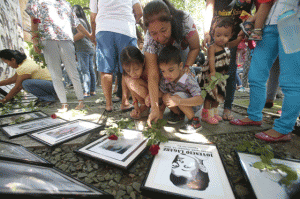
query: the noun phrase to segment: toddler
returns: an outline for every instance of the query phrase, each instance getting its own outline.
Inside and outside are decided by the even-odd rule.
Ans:
[[[185,116],[187,116],[188,120],[184,125],[180,127],[179,131],[183,133],[194,133],[198,131],[202,128],[199,120],[201,105],[204,101],[200,94],[201,94],[201,90],[199,85],[194,77],[189,74],[185,73],[183,67],[183,61],[181,63],[180,50],[173,46],[169,46],[163,48],[158,57],[158,65],[161,71],[162,76],[159,87],[160,89],[159,97],[162,97],[165,106],[167,106],[171,111],[171,112],[168,118],[168,123],[173,124],[183,121]]]
[[[149,114],[149,108],[146,106],[145,101],[147,98],[149,102],[149,95],[147,79],[147,75],[144,64],[144,56],[138,48],[133,46],[128,46],[122,50],[120,55],[120,59],[124,73],[124,80],[123,84],[126,84],[130,91],[132,96],[134,108],[130,114],[133,119],[138,119]]]
[[[205,91],[206,95],[204,103],[204,107],[202,111],[202,120],[210,124],[217,124],[223,118],[218,115],[218,106],[220,102],[224,102],[225,95],[226,91],[226,80],[228,77],[227,73],[229,68],[230,60],[230,52],[229,48],[237,46],[244,36],[243,36],[242,32],[239,34],[237,39],[230,42],[229,41],[233,34],[234,21],[228,17],[220,17],[213,25],[212,33],[214,42],[208,49],[208,61],[202,69],[203,73],[197,76],[200,83],[200,87]]]

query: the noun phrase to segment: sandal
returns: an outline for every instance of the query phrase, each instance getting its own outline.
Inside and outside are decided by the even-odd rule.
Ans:
[[[61,109],[57,109],[58,111],[58,113],[62,113],[67,112],[67,111],[69,107],[69,105],[65,103],[63,105],[62,103],[62,108]]]
[[[81,100],[80,100],[78,105],[76,106],[75,110],[80,110],[84,108],[85,106],[84,102]]]
[[[222,117],[224,121],[230,121],[234,119],[234,117],[231,113],[231,111],[227,112],[223,112],[223,116]]]
[[[121,111],[123,112],[127,112],[130,111],[134,109],[134,106],[130,104],[129,105],[122,109],[121,107]]]
[[[259,41],[262,40],[262,36],[263,32],[262,34],[262,29],[254,29],[250,35],[248,39],[251,40]]]
[[[242,30],[247,37],[251,36],[249,34],[249,31],[251,33],[252,32],[254,28],[254,24],[251,22],[246,21],[244,22],[239,25]],[[251,27],[250,28],[246,28],[249,24]]]

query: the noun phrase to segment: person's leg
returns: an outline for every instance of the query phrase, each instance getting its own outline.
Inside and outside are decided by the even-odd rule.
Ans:
[[[282,113],[280,118],[275,120],[273,129],[278,132],[282,134],[287,134],[291,132],[299,114],[300,108],[300,68],[300,52],[289,54],[285,54],[283,48],[281,40],[279,43],[279,51],[280,73],[279,80],[280,86],[284,95],[284,98],[282,106]]]
[[[251,55],[250,48],[247,47],[247,49],[245,55],[245,61],[243,66],[243,70],[242,85],[244,88],[248,88],[249,87],[248,82],[248,75],[250,67],[251,61]]]
[[[57,97],[52,81],[35,79],[27,79],[22,82],[23,89],[32,94],[36,96],[39,100],[48,102],[52,102],[56,101],[56,97]]]
[[[94,69],[94,63],[93,61],[94,53],[90,53],[89,56],[89,60],[88,64],[89,68],[90,84],[90,93],[91,95],[95,95],[96,85],[96,75]]]
[[[278,35],[276,26],[266,26],[263,32],[264,39],[258,42],[253,54],[249,73],[250,93],[250,102],[248,110],[249,119],[253,121],[262,121],[262,110],[264,107],[266,99],[266,83],[269,77],[269,72],[278,54]]]
[[[227,80],[226,89],[226,93],[224,105],[223,119],[226,120],[232,120],[233,118],[233,116],[231,114],[232,103],[233,103],[235,91],[236,89],[236,72],[237,68],[236,61],[236,55],[237,47],[235,47],[231,49],[230,48],[231,56],[228,74],[229,76],[229,78]]]
[[[90,93],[90,80],[89,63],[90,59],[89,58],[89,53],[87,52],[76,52],[76,54],[78,62],[79,67],[81,70],[82,77],[83,83],[84,96],[88,96]]]
[[[101,72],[101,83],[103,91],[106,101],[106,110],[108,111],[112,111],[112,82],[113,72],[116,66],[117,61],[117,55],[116,51],[115,38],[117,33],[115,33],[107,31],[101,31],[96,34],[97,47],[96,53],[97,55],[97,70]]]
[[[267,89],[266,108],[271,108],[273,106],[273,102],[275,99],[276,94],[277,92],[279,81],[280,69],[279,62],[279,58],[277,57],[270,71],[270,75],[267,84]],[[268,101],[270,104],[267,106]]]
[[[62,60],[66,68],[66,70],[73,84],[76,96],[78,100],[79,101],[83,101],[83,91],[79,76],[78,70],[77,69],[77,65],[75,57],[75,48],[72,42],[70,41],[59,41],[59,47]],[[80,109],[83,108],[84,104],[82,103],[80,103],[80,107],[76,107],[76,109]]]
[[[51,75],[52,81],[56,92],[59,99],[62,104],[66,104],[67,102],[66,94],[62,78],[61,58],[60,56],[58,42],[60,41],[58,41],[47,40],[42,42],[44,55],[47,65],[47,67]]]

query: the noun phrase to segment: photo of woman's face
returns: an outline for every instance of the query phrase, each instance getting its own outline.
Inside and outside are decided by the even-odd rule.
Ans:
[[[197,171],[196,172],[199,170],[199,166],[197,161],[193,158],[185,155],[180,155],[180,154],[176,156],[172,163],[172,174],[176,175],[177,176],[181,176],[186,178],[189,179],[193,178],[193,171]]]

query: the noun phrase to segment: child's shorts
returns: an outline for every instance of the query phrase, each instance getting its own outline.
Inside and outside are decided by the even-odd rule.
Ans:
[[[194,105],[193,110],[195,114],[195,117],[199,117],[201,120],[201,114],[200,114],[202,107],[202,105],[198,105],[200,106],[195,106]],[[191,97],[188,93],[182,92],[177,92],[173,94],[174,95],[172,96],[177,95],[183,99],[191,98]]]

